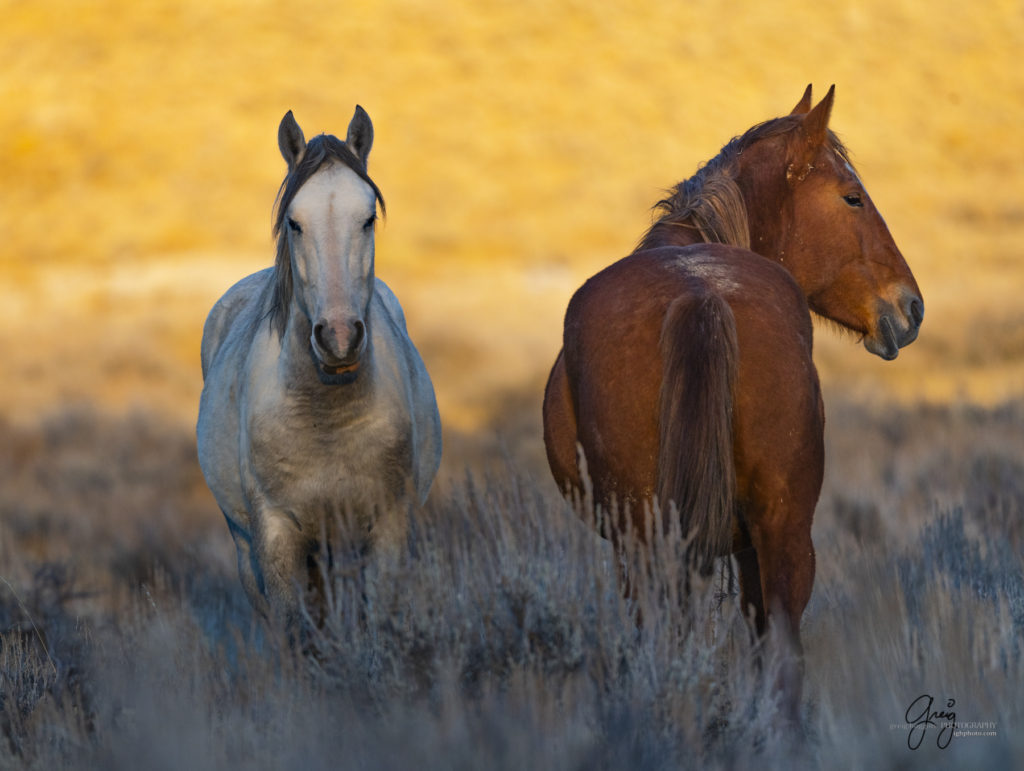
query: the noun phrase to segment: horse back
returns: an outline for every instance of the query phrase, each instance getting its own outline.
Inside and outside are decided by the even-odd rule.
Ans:
[[[581,443],[598,500],[649,501],[658,488],[660,398],[663,379],[662,333],[669,307],[681,301],[696,300],[711,293],[723,299],[734,315],[739,354],[734,411],[738,494],[753,481],[740,467],[745,460],[757,462],[771,449],[758,433],[768,421],[774,430],[792,414],[773,420],[774,400],[791,401],[786,389],[794,389],[800,403],[798,417],[803,420],[807,404],[813,404],[816,422],[818,410],[817,376],[811,360],[811,322],[806,300],[790,274],[777,264],[746,249],[718,244],[701,244],[685,247],[664,247],[636,252],[599,272],[576,292],[566,312],[563,357]]]

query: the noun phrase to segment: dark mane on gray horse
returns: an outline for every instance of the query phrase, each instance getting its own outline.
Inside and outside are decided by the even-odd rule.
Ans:
[[[757,142],[795,130],[801,121],[801,115],[789,115],[760,123],[727,143],[715,157],[700,166],[694,175],[671,189],[668,196],[655,204],[654,209],[660,216],[640,241],[637,251],[655,245],[653,237],[662,226],[678,226],[696,229],[704,242],[726,244],[750,248],[748,215],[742,195],[735,181],[736,163],[742,152]],[[842,161],[849,163],[849,152],[835,134],[828,131],[829,145]]]
[[[369,176],[365,165],[345,144],[334,135],[320,134],[309,141],[299,162],[283,181],[279,190],[275,210],[273,233],[277,240],[275,264],[275,283],[273,300],[269,312],[271,322],[283,336],[287,321],[287,311],[292,298],[293,286],[291,259],[287,235],[282,228],[287,210],[301,187],[326,164],[340,163],[348,167],[371,187],[383,213],[387,212],[381,191]]]

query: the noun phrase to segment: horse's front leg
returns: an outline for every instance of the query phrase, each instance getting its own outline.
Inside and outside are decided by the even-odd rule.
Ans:
[[[408,504],[400,500],[387,503],[381,506],[371,531],[372,552],[374,561],[380,565],[393,569],[399,562],[407,547],[409,527]]]
[[[309,533],[304,533],[300,524],[294,515],[284,510],[275,508],[266,508],[258,514],[260,533],[257,554],[257,559],[263,578],[263,587],[271,612],[271,617],[283,623],[290,633],[295,631],[302,617],[302,605],[309,581],[309,560],[316,541]]]

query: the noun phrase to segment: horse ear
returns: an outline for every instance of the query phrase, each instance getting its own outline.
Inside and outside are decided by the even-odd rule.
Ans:
[[[356,156],[366,165],[368,156],[373,142],[373,128],[372,123],[367,113],[361,106],[357,105],[354,114],[347,131],[346,143]]]
[[[289,173],[293,170],[303,157],[306,147],[305,139],[302,131],[295,119],[290,109],[282,119],[279,126],[278,137],[279,148],[288,165]]]
[[[802,127],[809,145],[816,148],[823,144],[827,136],[828,125],[833,104],[835,86],[834,83],[820,103],[807,113],[803,121]]]
[[[805,114],[810,111],[812,103],[812,84],[808,84],[800,100],[793,109],[790,114],[792,115]]]

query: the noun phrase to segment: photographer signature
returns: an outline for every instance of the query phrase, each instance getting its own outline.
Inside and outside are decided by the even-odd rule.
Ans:
[[[936,740],[936,744],[941,749],[948,747],[956,727],[956,713],[952,710],[955,705],[955,699],[948,699],[946,703],[946,709],[939,711],[933,710],[934,698],[927,694],[922,694],[913,701],[906,710],[905,719],[910,726],[907,743],[910,750],[917,750],[923,742],[928,726],[940,726]]]

